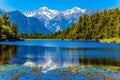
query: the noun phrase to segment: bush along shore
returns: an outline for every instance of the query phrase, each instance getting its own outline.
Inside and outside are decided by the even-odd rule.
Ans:
[[[120,38],[113,38],[109,39],[103,39],[99,40],[99,42],[104,43],[115,43],[120,44]]]

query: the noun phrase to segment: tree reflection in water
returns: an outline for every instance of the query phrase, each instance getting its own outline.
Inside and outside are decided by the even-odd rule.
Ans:
[[[112,58],[79,58],[79,63],[82,65],[92,65],[101,66],[99,65],[104,66],[120,66],[120,60],[119,62],[120,59],[118,58],[119,59],[115,58],[116,59]]]
[[[15,57],[17,54],[17,46],[13,46],[5,45],[0,45],[0,64],[5,64],[3,65],[8,64],[10,64],[11,59],[15,58]]]

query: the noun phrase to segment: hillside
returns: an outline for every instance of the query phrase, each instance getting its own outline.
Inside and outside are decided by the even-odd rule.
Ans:
[[[16,23],[18,26],[18,33],[28,33],[28,34],[32,33],[36,33],[49,34],[52,32],[48,30],[42,23],[42,21],[41,23],[38,19],[31,17],[29,18],[27,17],[19,11],[18,10],[14,11],[10,11],[0,10],[0,16],[2,16],[5,12],[9,17],[11,22],[9,23],[11,24]]]

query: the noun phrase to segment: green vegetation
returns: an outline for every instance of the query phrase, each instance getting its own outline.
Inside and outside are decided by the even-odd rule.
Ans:
[[[119,40],[120,38],[120,9],[118,8],[115,9],[111,9],[98,12],[95,13],[89,16],[88,14],[84,14],[83,16],[80,16],[79,21],[76,23],[71,26],[73,27],[71,27],[66,30],[62,32],[59,31],[51,35],[47,35],[46,38],[51,39],[51,38],[54,39],[63,39],[61,40],[65,39],[74,40],[91,41],[97,41],[101,40],[99,41],[104,42],[103,38],[104,39],[106,39],[105,43],[108,39],[110,41],[112,39],[111,43],[112,42],[115,42]],[[115,40],[116,39],[118,40]]]
[[[10,25],[10,21],[8,16],[5,13],[0,19],[0,41],[12,41],[19,40],[18,37],[21,38],[29,40],[30,39],[50,39],[71,40],[89,41],[97,41],[111,43],[120,43],[120,9],[118,8],[114,8],[116,9],[111,9],[97,12],[91,15],[85,14],[79,18],[78,22],[74,24],[66,30],[62,31],[55,32],[54,34],[44,35],[43,35],[39,33],[30,33],[32,34],[24,33],[20,33],[18,36],[18,28],[16,24],[14,24]]]
[[[120,38],[111,38],[109,39],[104,39],[98,40],[102,43],[115,43],[120,44]]]
[[[18,37],[18,29],[17,24],[14,24],[10,25],[10,21],[8,16],[6,15],[8,14],[3,14],[0,18],[0,41],[14,41],[19,40]]]
[[[35,39],[43,39],[44,36],[40,33],[29,33],[31,34],[25,33],[20,33],[19,36],[20,38],[27,39],[32,39],[30,40]]]

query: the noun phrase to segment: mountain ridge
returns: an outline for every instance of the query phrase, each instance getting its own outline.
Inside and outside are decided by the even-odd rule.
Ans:
[[[0,16],[4,14],[5,12],[9,17],[11,22],[9,23],[11,24],[16,23],[18,26],[18,32],[21,33],[29,33],[27,34],[32,33],[36,33],[49,34],[51,33],[48,29],[44,27],[44,25],[40,22],[38,21],[40,20],[34,19],[33,21],[32,17],[30,18],[26,17],[24,14],[17,10],[13,11],[7,11],[3,10],[5,11],[1,10],[0,11]],[[33,24],[33,23],[36,23],[36,24],[34,24],[34,27]],[[39,25],[36,25],[37,23],[38,24]],[[30,23],[32,24],[29,24]]]
[[[21,13],[19,10],[12,11],[8,11],[1,9],[0,10],[0,15],[4,14],[2,13],[7,13],[10,18],[12,23],[17,23],[19,28],[18,29],[19,33],[33,33],[37,32],[35,33],[49,34],[59,31],[59,30],[62,31],[66,29],[72,25],[72,24],[77,22],[80,19],[78,18],[84,14],[89,14],[93,13],[93,11],[85,9],[82,9],[78,7],[73,7],[72,9],[68,9],[64,11],[61,11],[49,9],[46,7],[42,7],[37,10],[35,10],[28,12]]]
[[[66,29],[74,23],[76,23],[81,15],[86,14],[90,14],[94,12],[86,9],[82,9],[78,7],[74,7],[70,9],[64,10],[66,11],[61,11],[49,9],[46,7],[41,7],[40,9],[32,11],[26,12],[24,14],[25,16],[30,17],[34,17],[38,19],[39,21],[43,23],[46,28],[47,28],[52,32],[56,32],[60,30],[61,30],[61,31]]]

